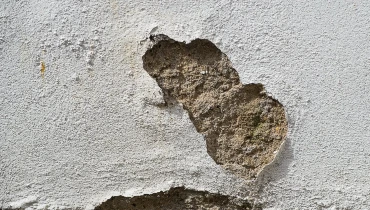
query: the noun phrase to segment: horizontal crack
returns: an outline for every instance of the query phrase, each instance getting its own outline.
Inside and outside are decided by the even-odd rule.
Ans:
[[[240,210],[257,209],[261,208],[252,205],[249,201],[234,197],[202,191],[198,191],[186,189],[183,187],[175,187],[177,188],[172,188],[168,191],[131,197],[115,196],[104,202],[95,208],[95,210],[166,210],[179,210],[190,209],[194,210],[207,209]]]

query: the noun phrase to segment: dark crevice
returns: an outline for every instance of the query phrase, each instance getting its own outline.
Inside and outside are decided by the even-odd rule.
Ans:
[[[187,209],[196,210],[214,209],[225,210],[237,210],[260,209],[262,208],[254,205],[248,201],[238,198],[219,194],[211,193],[204,191],[198,191],[187,189],[183,187],[175,187],[177,188],[172,188],[168,191],[131,197],[117,196],[112,197],[95,208],[95,210],[166,210],[183,210]]]

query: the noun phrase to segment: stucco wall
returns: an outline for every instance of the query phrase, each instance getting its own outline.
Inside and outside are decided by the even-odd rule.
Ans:
[[[130,196],[156,192],[178,186],[236,196],[244,196],[250,191],[247,182],[227,172],[214,162],[207,153],[204,139],[195,129],[186,112],[180,107],[161,109],[150,104],[163,101],[158,85],[143,68],[141,56],[147,51],[149,34],[163,33],[178,41],[190,41],[197,38],[209,39],[230,58],[243,83],[262,83],[270,95],[279,100],[286,110],[289,126],[288,137],[275,161],[259,175],[257,187],[259,200],[265,208],[284,209],[364,209],[370,206],[370,120],[369,116],[370,92],[370,2],[337,1],[328,3],[323,1],[292,2],[286,1],[159,1],[29,0],[3,0],[0,4],[0,187],[0,207],[26,207],[30,209],[81,208],[90,209],[114,195]],[[46,65],[44,73],[40,72],[42,65]]]

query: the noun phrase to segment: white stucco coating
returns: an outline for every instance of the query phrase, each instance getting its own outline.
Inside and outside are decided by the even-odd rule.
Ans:
[[[334,2],[314,1],[216,1],[157,1],[33,0],[3,0],[0,6],[0,207],[21,207],[30,209],[83,208],[90,209],[113,195],[135,195],[166,190],[173,186],[180,186],[232,195],[241,195],[248,190],[244,181],[226,172],[208,156],[202,136],[197,133],[186,113],[180,107],[170,110],[152,106],[153,102],[162,100],[159,87],[143,68],[141,57],[147,49],[147,38],[150,33],[163,33],[176,40],[188,42],[196,38],[209,39],[227,54],[244,83],[263,83],[268,92],[285,106],[289,120],[289,134],[285,144],[275,162],[260,174],[260,200],[266,209],[365,209],[370,207],[370,111],[368,107],[370,103],[370,1],[338,1]],[[44,79],[40,72],[40,62],[46,65]]]

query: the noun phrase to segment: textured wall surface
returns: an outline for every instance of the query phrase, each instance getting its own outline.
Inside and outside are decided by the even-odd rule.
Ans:
[[[31,209],[81,208],[90,209],[114,195],[131,196],[156,192],[178,186],[234,196],[247,196],[251,188],[245,181],[229,173],[216,164],[207,153],[205,140],[195,129],[186,112],[180,107],[161,109],[152,105],[163,100],[159,87],[143,68],[142,56],[147,51],[149,34],[163,33],[178,41],[190,41],[197,38],[208,39],[227,55],[244,83],[262,83],[269,94],[283,104],[287,113],[289,128],[287,140],[273,163],[260,173],[256,184],[258,201],[267,209],[364,209],[370,205],[370,112],[368,108],[370,101],[370,2],[339,1],[328,3],[321,1],[296,2],[270,1],[175,1],[112,0],[108,1],[84,0],[2,0],[0,6],[0,207],[21,207]]]

